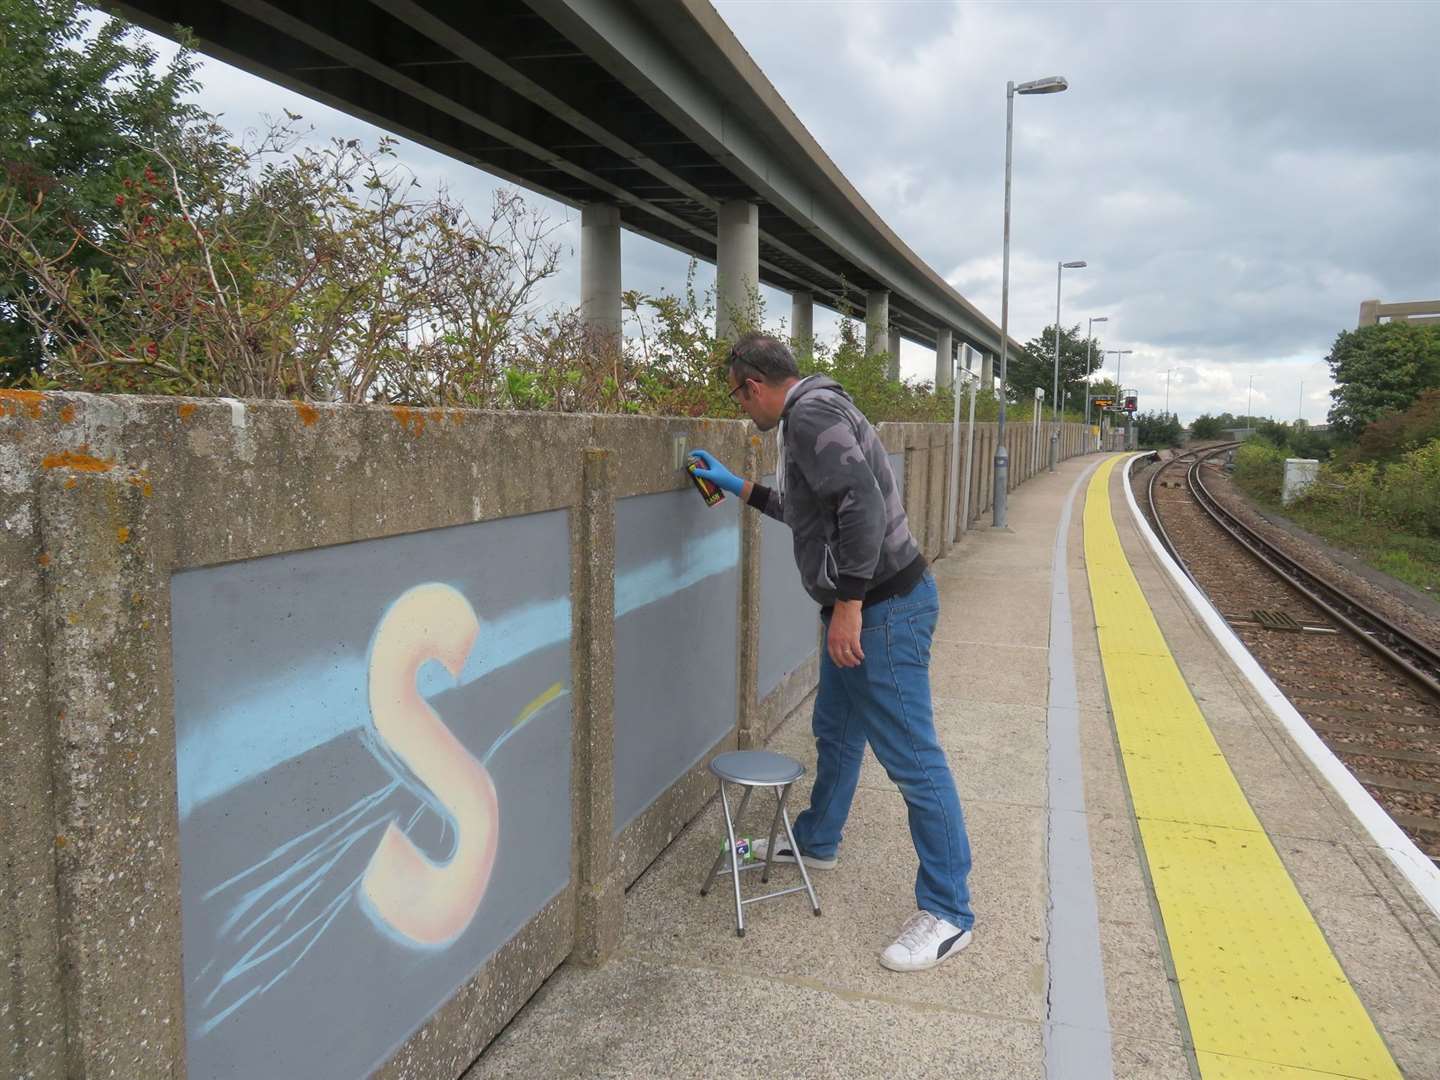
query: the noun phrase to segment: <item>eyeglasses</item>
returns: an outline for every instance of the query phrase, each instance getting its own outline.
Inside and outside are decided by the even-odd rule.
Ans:
[[[742,381],[730,389],[728,393],[732,401],[738,401],[735,395],[740,391],[746,387],[746,381]]]

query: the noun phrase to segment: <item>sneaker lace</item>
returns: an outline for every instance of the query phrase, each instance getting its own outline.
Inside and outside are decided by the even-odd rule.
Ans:
[[[933,929],[936,922],[935,917],[926,911],[918,911],[910,917],[902,927],[896,943],[913,951],[922,947]]]

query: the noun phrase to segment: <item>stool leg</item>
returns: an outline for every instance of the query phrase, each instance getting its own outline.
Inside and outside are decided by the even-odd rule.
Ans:
[[[795,852],[797,866],[799,867],[805,887],[810,898],[814,915],[818,917],[821,913],[820,906],[809,877],[808,872],[793,833],[790,820],[785,810],[785,802],[790,787],[789,783],[781,790],[779,810],[792,851]]]
[[[768,836],[767,853],[761,879],[763,883],[768,883],[770,871],[773,865],[776,841],[779,830],[781,810],[785,791],[788,785],[784,785],[777,792],[777,805],[772,820]]]
[[[723,850],[716,858],[703,886],[699,892],[702,897],[706,896],[719,872],[726,855]],[[742,820],[753,788],[747,787],[736,815],[736,820]],[[723,801],[724,791],[724,782],[720,780],[720,789]],[[732,835],[731,847],[733,852],[735,842]]]
[[[736,848],[736,839],[726,791],[722,781],[721,786],[721,795],[729,841],[729,852],[732,869],[732,878],[736,908],[737,936],[744,937],[743,905],[741,900],[740,881],[740,873]]]

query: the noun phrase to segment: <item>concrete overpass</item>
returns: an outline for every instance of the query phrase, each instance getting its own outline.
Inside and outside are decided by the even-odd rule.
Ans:
[[[344,4],[305,0],[128,0],[115,10],[152,31],[174,36],[177,23],[192,30],[201,51],[582,211],[582,310],[592,326],[618,330],[621,318],[620,229],[624,227],[717,265],[718,331],[723,335],[761,283],[792,293],[792,334],[809,337],[815,302],[865,318],[868,348],[888,350],[897,375],[900,336],[937,349],[937,383],[948,381],[953,347],[965,342],[988,359],[999,350],[1000,329],[930,268],[880,218],[821,149],[706,0],[486,0],[362,0]]]

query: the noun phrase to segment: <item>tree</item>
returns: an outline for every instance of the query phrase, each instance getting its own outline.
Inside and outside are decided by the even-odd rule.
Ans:
[[[1212,440],[1220,438],[1225,427],[1221,418],[1205,413],[1196,417],[1190,427],[1192,438],[1199,440]]]
[[[1138,432],[1137,437],[1140,447],[1153,448],[1172,447],[1181,445],[1183,429],[1176,414],[1159,411],[1134,414],[1134,423]]]
[[[1386,413],[1407,409],[1425,389],[1440,387],[1440,327],[1393,321],[1339,333],[1327,360],[1337,387],[1330,392],[1334,402],[1327,417],[1331,426],[1352,437]]]
[[[1040,336],[1026,343],[1021,352],[1011,359],[1006,377],[1011,401],[1032,400],[1036,387],[1044,387],[1047,409],[1052,400],[1054,370],[1055,326],[1046,326]],[[1087,370],[1087,340],[1079,336],[1079,324],[1074,327],[1061,330],[1059,375],[1064,411],[1084,412],[1084,381]],[[1103,347],[1099,339],[1091,339],[1090,366],[1096,371],[1101,369],[1103,358]]]
[[[192,52],[183,48],[165,70],[157,70],[157,56],[131,26],[113,18],[92,27],[90,12],[74,0],[0,0],[0,54],[5,57],[5,74],[0,80],[0,199],[14,200],[33,209],[25,217],[26,240],[41,255],[53,258],[67,251],[76,269],[111,274],[115,264],[101,244],[73,246],[78,228],[101,236],[117,227],[120,209],[115,204],[118,177],[139,172],[146,155],[143,148],[173,137],[182,126],[200,119],[199,110],[181,99],[196,87]],[[0,272],[0,383],[13,382],[43,365],[42,343],[22,307],[39,302],[33,281],[12,272]]]

